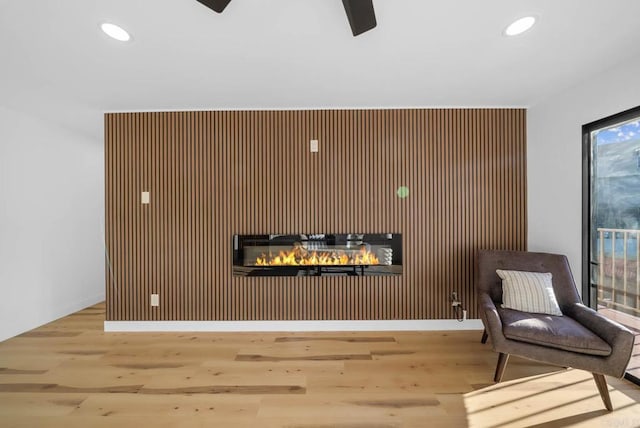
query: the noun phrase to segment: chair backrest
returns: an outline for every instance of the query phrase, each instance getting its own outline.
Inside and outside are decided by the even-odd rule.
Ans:
[[[480,250],[476,257],[475,280],[477,292],[487,292],[495,303],[502,303],[502,283],[496,272],[496,269],[536,272],[550,272],[552,276],[552,281],[556,298],[561,309],[566,305],[581,302],[567,259],[564,255],[517,251]]]

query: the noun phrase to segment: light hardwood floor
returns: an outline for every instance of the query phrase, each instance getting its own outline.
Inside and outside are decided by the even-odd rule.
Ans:
[[[577,370],[564,370],[512,357],[502,383],[495,385],[491,382],[496,358],[489,345],[480,344],[480,332],[410,332],[282,334],[158,333],[103,333],[104,305],[97,305],[0,343],[0,427],[159,427],[286,427],[295,428],[478,427],[640,427],[640,388],[625,381],[608,378],[615,412],[605,411],[590,374]]]

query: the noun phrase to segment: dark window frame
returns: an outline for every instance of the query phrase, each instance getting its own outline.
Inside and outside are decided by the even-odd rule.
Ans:
[[[591,168],[592,160],[591,133],[595,130],[617,124],[640,116],[640,106],[629,109],[583,125],[582,128],[582,299],[585,305],[595,309],[597,302],[595,296],[596,288],[591,286],[591,267],[594,262],[590,260],[591,256],[591,238],[590,233],[592,225],[591,204]],[[640,379],[627,373],[624,377],[640,386]]]
[[[590,247],[589,236],[592,224],[591,221],[591,165],[592,159],[590,135],[592,131],[632,119],[636,117],[640,117],[640,106],[638,106],[619,113],[582,125],[582,179],[582,258],[582,299],[585,304],[591,307],[593,306],[590,283]]]

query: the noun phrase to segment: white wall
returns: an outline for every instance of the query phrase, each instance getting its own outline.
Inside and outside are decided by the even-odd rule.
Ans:
[[[8,338],[100,301],[104,299],[103,210],[103,142],[92,140],[51,123],[0,106],[0,341]]]
[[[578,288],[581,289],[581,222],[582,158],[581,127],[585,124],[640,105],[640,58],[634,58],[626,63],[615,67],[568,90],[537,103],[529,109],[527,118],[528,146],[528,235],[529,249],[533,251],[557,252],[568,256]]]

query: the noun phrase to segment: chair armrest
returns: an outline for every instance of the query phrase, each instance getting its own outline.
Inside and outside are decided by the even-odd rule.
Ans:
[[[596,334],[608,343],[614,348],[618,345],[622,345],[625,341],[633,345],[633,333],[625,327],[615,321],[611,320],[594,310],[580,303],[576,303],[565,308],[565,314],[572,318]]]
[[[609,358],[616,361],[612,361],[621,371],[620,376],[624,376],[624,371],[630,359],[634,344],[634,334],[628,329],[622,325],[614,321],[607,318],[596,311],[580,303],[576,303],[565,308],[565,315],[569,316],[593,332],[609,344],[612,349],[612,353]]]
[[[505,339],[502,330],[502,322],[496,308],[495,304],[488,293],[479,293],[479,313],[491,340],[494,351],[497,344],[502,343]]]

